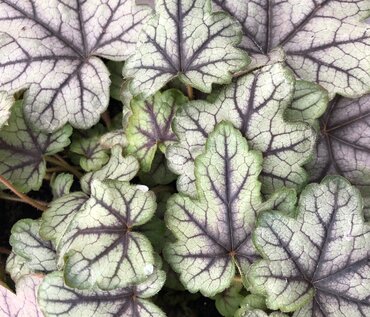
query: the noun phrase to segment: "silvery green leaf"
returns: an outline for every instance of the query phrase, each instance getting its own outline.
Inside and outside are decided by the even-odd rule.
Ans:
[[[95,179],[91,184],[91,195],[83,207],[75,216],[61,242],[63,250],[61,255],[65,260],[65,280],[69,286],[84,289],[95,287],[107,290],[126,286],[144,281],[150,274],[154,264],[154,252],[149,240],[143,235],[135,231],[136,227],[144,224],[150,220],[154,214],[156,209],[155,195],[142,185],[131,185],[125,182],[115,181],[108,181],[102,182]]]
[[[302,166],[310,159],[314,146],[315,134],[312,128],[305,123],[299,122],[288,122],[284,117],[285,110],[292,104],[295,85],[295,81],[291,72],[281,64],[276,64],[271,66],[267,66],[250,74],[239,78],[230,85],[221,90],[217,99],[212,103],[204,101],[193,101],[181,107],[174,121],[174,130],[178,137],[179,143],[168,147],[166,155],[169,167],[172,171],[180,175],[177,184],[179,191],[191,195],[195,195],[194,159],[203,151],[208,134],[213,131],[216,124],[224,120],[229,121],[243,133],[251,147],[262,152],[264,157],[263,170],[260,176],[263,193],[269,194],[284,186],[300,189],[307,179],[307,174]]]
[[[120,147],[125,148],[127,145],[127,139],[124,133],[124,129],[118,129],[113,131],[105,133],[106,134],[102,135],[99,142],[101,146],[105,149],[110,149],[117,145],[122,146]]]
[[[229,287],[237,270],[243,276],[250,263],[258,258],[251,237],[256,218],[256,210],[261,202],[259,175],[262,168],[262,154],[249,149],[246,139],[229,123],[224,122],[219,124],[209,136],[204,154],[200,155],[195,161],[196,184],[198,192],[198,199],[192,199],[182,194],[174,195],[167,204],[166,223],[176,238],[176,242],[168,244],[164,251],[165,257],[174,270],[180,274],[180,279],[184,286],[192,293],[199,291],[206,296],[213,296]]]
[[[280,1],[274,0],[212,0],[215,7],[232,15],[242,24],[243,36],[241,46],[252,55],[252,60],[267,54],[273,49],[280,46],[286,51],[286,62],[296,74],[300,78],[318,83],[328,90],[331,98],[337,93],[350,97],[360,96],[370,90],[370,56],[368,52],[370,48],[370,27],[362,21],[369,16],[370,6],[368,0],[309,0],[305,1],[289,0]]]
[[[280,312],[273,312],[270,314],[268,314],[262,310],[252,310],[244,309],[243,307],[236,313],[235,317],[287,317],[289,316],[285,314]]]
[[[11,252],[7,259],[6,264],[6,272],[10,275],[12,279],[15,283],[22,277],[29,274],[33,273],[31,269],[29,268],[27,259],[21,256],[16,254],[13,252]]]
[[[19,100],[12,108],[12,113],[9,119],[8,125],[2,127],[0,131],[0,174],[11,182],[19,190],[25,192],[39,189],[46,171],[46,164],[43,156],[55,154],[70,144],[69,138],[72,133],[72,127],[66,126],[50,135],[36,130],[25,121],[22,111],[22,104]]]
[[[51,179],[50,185],[52,190],[53,198],[54,199],[56,199],[70,193],[70,190],[72,186],[73,182],[73,175],[68,173],[62,173]]]
[[[51,243],[42,239],[39,233],[41,222],[40,220],[22,219],[17,222],[12,228],[9,242],[12,247],[12,251],[17,255],[26,259],[26,265],[31,272],[38,272],[47,273],[56,270],[56,255],[55,250]]]
[[[40,236],[45,240],[50,240],[56,250],[59,250],[59,246],[60,242],[66,231],[69,225],[73,219],[75,215],[81,208],[88,198],[86,194],[82,192],[72,192],[74,193],[69,193],[56,199],[51,202],[48,209],[42,213],[42,219],[40,229]]]
[[[240,312],[244,313],[244,311],[249,310],[254,310],[254,309],[258,310],[262,310],[266,311],[267,309],[265,301],[265,297],[262,296],[257,294],[248,294],[244,299],[241,304],[241,308]],[[237,317],[238,317],[237,313],[236,316]]]
[[[264,213],[259,217],[258,224],[254,234],[254,242],[264,259],[253,264],[248,275],[253,291],[265,295],[268,308],[286,311],[296,311],[294,317],[361,317],[370,315],[370,225],[364,222],[362,199],[359,191],[343,178],[336,176],[326,178],[319,184],[312,184],[306,187],[300,197],[297,216],[294,218],[278,212]]]
[[[269,211],[274,210],[280,211],[288,213],[293,213],[296,208],[297,198],[297,194],[295,190],[286,188],[281,188],[272,195],[264,202],[258,207],[258,213],[265,211]]]
[[[337,97],[331,101],[327,111],[320,121],[320,138],[316,146],[315,159],[308,166],[308,170],[311,176],[311,181],[320,181],[325,175],[332,174],[339,174],[348,179],[352,184],[357,186],[365,197],[370,197],[370,94],[357,99],[350,99],[341,97]]]
[[[307,81],[297,80],[296,84],[293,102],[292,102],[291,106],[287,109],[285,114],[288,121],[301,121],[306,122],[314,126],[317,124],[317,120],[323,115],[327,108],[329,100],[328,95],[326,90],[322,88],[318,85]]]
[[[58,272],[50,274],[45,278],[39,289],[38,298],[39,304],[46,317],[70,317],[83,316],[106,317],[165,317],[166,315],[155,305],[148,299],[158,293],[165,281],[165,272],[157,270],[144,282],[135,286],[131,286],[124,288],[120,288],[109,291],[97,290],[80,290],[71,288],[65,285],[62,272]]]
[[[86,1],[32,0],[28,1],[0,0],[0,7],[0,51],[0,89],[12,92],[27,88],[25,99],[25,113],[28,120],[44,130],[54,131],[69,121],[73,127],[86,129],[98,122],[101,113],[108,107],[110,82],[109,72],[100,57],[118,61],[126,59],[134,51],[139,31],[151,11],[148,7],[136,5],[134,0],[96,0]]]
[[[69,150],[73,153],[73,159],[76,163],[80,165],[83,170],[87,172],[95,171],[101,168],[109,159],[109,155],[107,150],[101,146],[100,141],[102,135],[106,132],[105,127],[99,124],[91,129],[77,132],[73,135],[73,139]]]
[[[240,305],[244,298],[240,293],[243,288],[242,283],[238,282],[233,282],[226,290],[221,293],[217,294],[214,298],[216,307],[218,311],[222,316],[227,317],[233,317],[235,313],[238,309]]]
[[[85,174],[81,179],[81,187],[84,192],[90,193],[90,185],[94,179],[103,181],[104,180],[115,180],[128,182],[135,177],[139,170],[139,164],[136,158],[131,155],[124,157],[122,153],[122,147],[116,144],[111,151],[111,156],[107,164],[97,171]]]
[[[131,101],[131,112],[126,129],[126,133],[128,142],[127,152],[137,157],[144,172],[149,172],[157,149],[165,152],[166,147],[177,140],[176,136],[172,130],[171,124],[179,106],[185,103],[188,99],[179,91],[174,89],[170,89],[162,93],[158,91],[153,97],[149,97],[146,101],[137,98]]]
[[[38,287],[42,281],[43,277],[39,275],[29,275],[21,278],[16,284],[16,294],[13,293],[8,289],[1,285],[0,286],[0,315],[6,317],[44,317],[37,303],[37,299],[36,299]]]
[[[0,91],[0,128],[7,123],[8,120],[11,114],[11,108],[14,102],[14,100],[13,96],[8,94],[8,93]]]
[[[241,70],[249,64],[249,58],[243,51],[234,47],[240,42],[241,34],[240,25],[226,13],[212,13],[211,0],[157,0],[156,5],[156,12],[143,28],[139,37],[138,46],[135,52],[126,62],[123,69],[123,75],[128,78],[133,78],[130,87],[134,95],[141,95],[145,98],[155,93],[168,82],[177,77],[185,84],[207,93],[211,92],[212,84],[222,84],[229,83],[232,79],[231,74]]]

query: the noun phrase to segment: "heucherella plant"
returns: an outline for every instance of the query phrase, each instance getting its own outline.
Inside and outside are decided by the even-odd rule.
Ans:
[[[0,286],[0,315],[30,317],[355,317],[370,316],[370,128],[370,26],[366,21],[370,15],[370,0],[48,0],[0,0]]]

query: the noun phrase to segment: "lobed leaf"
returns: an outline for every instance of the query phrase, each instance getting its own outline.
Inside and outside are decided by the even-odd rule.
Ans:
[[[0,40],[0,89],[13,92],[28,88],[25,98],[25,113],[28,120],[44,130],[55,131],[68,122],[74,127],[86,129],[98,122],[101,113],[108,107],[110,82],[108,69],[97,56],[117,61],[125,59],[134,52],[137,36],[150,11],[146,6],[136,6],[134,0],[103,0],[65,2],[56,0],[47,1],[39,0],[18,1],[14,0],[0,0],[0,32],[2,32]]]
[[[29,274],[33,273],[29,266],[28,265],[28,260],[25,258],[12,252],[11,252],[8,257],[6,263],[6,272],[11,276],[12,280],[16,283],[22,277],[26,275],[31,275]]]
[[[0,91],[0,128],[7,123],[8,120],[11,114],[11,108],[14,102],[14,97],[5,92]]]
[[[243,287],[242,283],[238,282],[233,282],[230,287],[221,293],[217,294],[214,298],[216,307],[218,311],[222,316],[227,317],[234,317],[235,314],[243,300],[244,296],[239,293],[242,291]]]
[[[211,92],[212,84],[223,84],[231,82],[231,74],[241,70],[250,63],[246,53],[234,47],[240,42],[241,30],[239,24],[225,13],[212,13],[210,0],[157,0],[156,5],[156,14],[151,17],[143,28],[139,37],[138,46],[135,52],[126,62],[123,69],[123,77],[132,78],[130,87],[134,95],[141,95],[145,98],[155,93],[168,82],[177,77],[185,84],[196,88],[207,93]]]
[[[65,285],[62,272],[56,272],[48,275],[40,286],[38,299],[42,310],[46,317],[72,317],[79,316],[114,317],[165,317],[165,314],[155,305],[147,299],[157,293],[162,287],[165,281],[165,273],[162,271],[156,271],[144,282],[138,285],[125,288],[119,288],[111,291],[95,290],[83,290],[73,289]]]
[[[97,287],[101,289],[110,290],[119,287],[125,287],[134,283],[139,283],[146,279],[151,272],[154,265],[154,252],[149,240],[143,235],[134,231],[136,227],[148,222],[154,214],[156,208],[155,195],[144,186],[130,184],[118,181],[110,181],[102,182],[95,179],[91,185],[91,195],[80,211],[74,217],[61,243],[64,251],[59,255],[65,258],[65,278],[67,285],[82,289]]]
[[[370,247],[370,226],[363,220],[362,201],[360,193],[344,179],[338,176],[325,178],[320,184],[309,185],[302,193],[299,202],[297,218],[292,218],[282,213],[274,212],[262,214],[258,221],[258,225],[254,233],[254,242],[264,259],[252,265],[248,276],[253,290],[267,296],[267,306],[271,309],[280,309],[284,311],[293,311],[299,309],[293,316],[298,317],[343,317],[348,316],[359,317],[370,315],[370,303],[369,299],[370,283],[369,251]]]
[[[158,148],[163,152],[165,152],[166,147],[177,140],[176,136],[172,130],[171,124],[179,106],[185,103],[187,99],[179,90],[171,89],[162,93],[158,92],[153,96],[144,101],[137,98],[131,101],[131,108],[132,114],[129,119],[127,124],[126,131],[128,142],[127,152],[136,156],[140,162],[143,172],[149,172],[156,152]]]
[[[53,199],[56,199],[70,193],[70,190],[73,184],[74,178],[73,180],[73,175],[68,173],[61,173],[52,178],[50,182],[51,190],[52,188]]]
[[[16,285],[16,290],[17,294],[12,293],[11,291],[4,287],[0,285],[0,314],[5,317],[6,316],[29,317],[44,317],[38,306],[36,298],[37,290],[39,286],[42,281],[43,277],[38,275],[30,275],[20,279]]]
[[[252,59],[258,59],[261,55],[267,55],[273,48],[282,47],[285,51],[287,64],[299,78],[318,83],[328,90],[331,98],[337,93],[349,97],[359,96],[369,91],[370,87],[370,57],[368,53],[370,45],[370,27],[362,21],[370,15],[370,3],[366,0],[354,0],[350,1],[338,0],[308,0],[300,3],[295,0],[274,1],[266,0],[212,0],[215,7],[227,12],[233,16],[242,24],[243,36],[241,47],[252,54]]]
[[[272,313],[268,315],[267,313],[262,310],[250,310],[241,308],[237,313],[235,316],[236,317],[285,317],[289,316],[285,314],[280,312],[272,312]]]
[[[43,156],[54,154],[64,149],[70,142],[69,138],[72,133],[72,127],[66,126],[50,135],[36,130],[29,125],[25,120],[22,110],[22,105],[21,101],[17,101],[12,108],[12,113],[9,119],[8,125],[4,126],[0,131],[0,174],[11,182],[20,191],[26,192],[39,189],[46,171],[46,164]]]
[[[194,200],[181,194],[175,195],[169,200],[165,219],[167,225],[178,240],[174,243],[169,243],[164,252],[166,259],[175,271],[180,274],[180,280],[189,291],[193,293],[199,291],[206,296],[213,296],[229,287],[236,271],[235,265],[243,275],[251,262],[258,257],[252,243],[251,236],[256,217],[256,209],[261,204],[260,187],[258,177],[261,170],[262,158],[260,153],[250,150],[246,141],[239,132],[228,123],[220,123],[209,136],[204,154],[200,155],[195,162],[196,183],[198,194],[198,198]]]
[[[300,122],[289,122],[284,119],[286,109],[292,104],[294,92],[295,82],[291,72],[280,64],[274,64],[237,79],[234,83],[221,90],[216,100],[212,103],[204,101],[194,101],[182,107],[174,121],[174,130],[179,139],[179,143],[169,146],[166,155],[169,162],[169,168],[180,175],[177,185],[179,191],[195,196],[194,160],[202,152],[209,133],[213,131],[215,125],[223,120],[229,121],[240,130],[253,148],[262,152],[264,158],[261,176],[263,194],[269,194],[284,186],[295,188],[299,190],[306,181],[307,175],[302,166],[306,163],[312,154],[315,138],[314,132],[307,124]]]

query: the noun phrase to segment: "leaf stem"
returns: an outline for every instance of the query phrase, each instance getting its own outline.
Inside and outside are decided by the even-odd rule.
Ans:
[[[56,155],[52,156],[46,156],[45,159],[48,162],[60,167],[63,167],[65,170],[70,172],[78,178],[80,179],[83,175],[74,167],[72,166],[62,158],[60,156]]]
[[[110,128],[112,123],[111,120],[110,115],[108,111],[107,109],[104,113],[103,112],[101,117],[104,123],[108,129]]]
[[[194,98],[194,94],[193,87],[189,85],[186,86],[187,90],[187,93],[189,100],[193,100]]]
[[[2,176],[0,176],[0,182],[10,190],[24,202],[27,203],[37,209],[44,211],[47,209],[47,203],[42,202],[35,200],[24,194],[18,191],[11,182],[10,182]]]

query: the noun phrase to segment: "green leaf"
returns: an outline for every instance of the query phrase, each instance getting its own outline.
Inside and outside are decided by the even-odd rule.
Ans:
[[[10,317],[43,317],[43,316],[37,303],[36,295],[37,297],[37,290],[43,278],[42,276],[34,275],[30,275],[22,278],[17,282],[16,286],[16,290],[17,294],[12,293],[10,290],[0,285],[0,315]]]
[[[337,97],[331,101],[327,111],[320,121],[320,138],[316,146],[315,159],[307,167],[311,175],[311,181],[320,181],[325,175],[332,174],[338,174],[348,179],[351,183],[359,188],[364,196],[370,197],[370,132],[369,128],[370,124],[370,95],[366,95],[358,99],[350,99],[341,97]]]
[[[121,97],[123,85],[122,70],[124,63],[122,62],[117,62],[109,61],[106,65],[110,73],[110,78],[111,82],[110,89],[110,96],[115,99],[119,101]]]
[[[265,259],[252,265],[249,276],[253,291],[267,296],[267,306],[272,309],[280,309],[284,311],[293,311],[305,306],[295,313],[294,317],[323,317],[368,316],[370,312],[370,301],[369,297],[370,281],[370,264],[369,259],[370,237],[370,225],[364,222],[362,208],[362,199],[358,190],[352,186],[343,177],[326,177],[321,184],[310,184],[302,193],[299,202],[297,218],[289,217],[283,213],[274,212],[262,214],[258,221],[258,225],[254,233],[254,243]]]
[[[6,272],[10,275],[12,279],[15,283],[22,277],[29,274],[33,273],[31,269],[28,265],[28,260],[25,258],[12,252],[11,252],[7,259],[6,264]]]
[[[46,317],[70,317],[83,316],[106,317],[123,317],[127,316],[134,317],[165,317],[166,315],[155,305],[147,299],[158,293],[165,281],[165,273],[162,271],[157,271],[144,282],[138,285],[125,288],[119,288],[111,291],[95,290],[83,290],[73,289],[65,285],[62,272],[56,272],[48,275],[40,286],[38,296],[39,305]]]
[[[125,158],[122,154],[122,150],[121,146],[115,145],[111,151],[111,156],[108,163],[100,169],[94,172],[88,173],[84,175],[81,179],[81,187],[84,192],[90,193],[90,188],[91,184],[94,179],[103,181],[104,180],[114,180],[123,181],[127,182],[131,180],[135,177],[139,170],[139,164],[136,158],[130,155]]]
[[[315,135],[313,129],[303,122],[287,122],[284,118],[284,112],[292,103],[295,81],[291,72],[280,64],[275,64],[261,69],[240,78],[230,85],[221,90],[219,96],[213,104],[205,101],[194,101],[182,107],[174,121],[174,130],[179,139],[179,143],[168,147],[167,154],[169,168],[174,172],[180,175],[177,185],[179,191],[191,195],[195,195],[194,159],[202,152],[208,135],[214,128],[216,124],[224,120],[229,121],[245,136],[252,148],[261,151],[264,157],[263,168],[260,178],[262,182],[262,190],[264,194],[269,194],[284,186],[295,188],[299,191],[307,179],[307,174],[302,167],[311,157],[314,145]]]
[[[295,211],[296,207],[297,199],[297,195],[295,190],[286,188],[283,188],[278,190],[272,195],[263,203],[258,207],[258,213],[265,211],[269,211],[273,210],[282,211],[291,214]]]
[[[211,92],[212,84],[222,84],[229,83],[232,79],[231,74],[249,65],[249,59],[245,52],[234,47],[240,42],[241,30],[239,24],[227,14],[219,12],[212,13],[211,0],[157,0],[156,5],[157,14],[152,16],[143,28],[139,38],[137,50],[126,62],[123,71],[124,77],[133,78],[130,87],[134,95],[141,95],[145,98],[155,93],[168,82],[177,77],[185,84],[207,93]]]
[[[247,310],[255,310],[253,309],[262,310],[267,310],[266,304],[265,301],[265,297],[262,296],[257,294],[250,294],[246,296],[241,304],[241,308],[240,312],[243,312]]]
[[[40,233],[41,237],[45,240],[50,240],[54,246],[55,250],[59,250],[60,246],[59,247],[60,242],[64,235],[69,225],[72,221],[75,215],[81,208],[87,200],[88,196],[82,192],[74,192],[65,195],[51,202],[48,209],[42,213],[42,219],[40,229]]]
[[[336,93],[349,97],[354,97],[362,95],[370,90],[370,57],[368,53],[370,46],[370,27],[362,21],[369,16],[370,6],[368,0],[356,0],[350,1],[332,0],[304,1],[299,3],[295,0],[278,1],[262,0],[212,0],[216,7],[231,14],[242,24],[243,36],[241,47],[251,54],[252,60],[258,59],[260,55],[268,54],[274,48],[281,47],[285,50],[287,63],[300,79],[317,82],[329,91],[329,95],[332,99]]]
[[[41,222],[40,220],[22,219],[15,224],[12,228],[9,242],[12,247],[12,251],[17,255],[25,259],[27,268],[32,272],[38,272],[47,273],[56,270],[56,253],[51,243],[42,239],[39,233]],[[21,259],[14,259],[18,261]]]
[[[296,83],[294,97],[293,101],[291,105],[286,111],[285,115],[287,120],[292,121],[301,121],[306,122],[313,126],[317,123],[317,119],[323,115],[327,108],[329,100],[327,91],[316,84],[309,82],[298,80]]]
[[[167,225],[177,239],[176,243],[170,243],[165,250],[166,259],[171,265],[174,270],[180,274],[180,280],[189,291],[193,293],[199,291],[206,296],[213,296],[229,287],[238,267],[242,276],[248,267],[257,257],[251,238],[256,216],[256,210],[261,201],[258,177],[261,170],[262,158],[260,153],[250,150],[246,141],[239,132],[228,123],[221,123],[209,137],[206,146],[206,151],[195,160],[196,186],[200,197],[195,200],[180,194],[173,196],[169,201],[165,220]]]
[[[11,108],[14,102],[14,100],[13,96],[8,94],[5,92],[0,91],[0,128],[7,123],[8,120],[11,114]]]
[[[8,125],[2,127],[0,131],[0,175],[6,178],[20,191],[25,192],[39,189],[46,171],[46,164],[44,158],[45,155],[52,155],[64,149],[70,142],[69,138],[72,133],[72,129],[69,125],[62,128],[62,129],[51,134],[40,132],[26,122],[23,115],[21,101],[17,101],[12,108],[12,113],[9,119]]]
[[[235,317],[289,317],[286,314],[278,312],[274,312],[268,315],[268,314],[261,310],[250,310],[242,308],[236,313]]]
[[[82,167],[81,168],[87,172],[94,171],[100,169],[109,159],[109,155],[106,149],[101,146],[100,141],[101,136],[105,133],[105,126],[99,124],[89,130],[79,131],[74,134],[70,149],[73,154],[73,160]]]
[[[102,135],[99,142],[101,146],[105,149],[110,149],[117,145],[122,146],[120,147],[125,148],[128,144],[127,139],[124,133],[124,129],[118,129],[113,131],[105,133],[106,134]]]
[[[154,264],[154,256],[153,249],[148,239],[141,234],[134,231],[136,227],[142,225],[150,220],[154,214],[156,208],[155,195],[142,185],[131,185],[125,182],[113,181],[102,182],[95,179],[91,185],[91,195],[82,209],[78,212],[69,226],[68,231],[62,240],[64,251],[69,251],[64,255],[65,261],[65,276],[66,282],[69,286],[84,289],[95,287],[108,290],[120,287],[125,287],[131,284],[142,282],[150,275]]]
[[[62,173],[60,174],[59,174],[51,180],[50,185],[52,190],[53,198],[54,199],[61,197],[70,193],[70,190],[73,184],[74,178],[73,180],[73,175],[68,173]]]
[[[179,106],[185,103],[188,99],[179,91],[174,89],[170,89],[162,93],[158,92],[153,96],[144,101],[137,98],[131,101],[131,108],[132,114],[129,119],[126,131],[128,142],[127,152],[136,156],[140,162],[143,171],[147,172],[150,170],[157,148],[164,152],[168,144],[174,143],[177,139],[171,127],[172,121]]]
[[[233,317],[235,313],[238,309],[240,305],[244,298],[240,293],[244,286],[239,282],[233,282],[230,287],[221,293],[216,295],[214,299],[215,299],[215,304],[218,311],[222,316],[229,317]]]
[[[0,7],[0,89],[12,93],[28,87],[25,97],[25,111],[27,120],[44,130],[54,131],[69,122],[76,128],[86,129],[94,125],[108,106],[110,81],[108,69],[99,57],[117,61],[124,60],[134,52],[139,32],[151,11],[147,6],[136,6],[134,0],[64,1],[54,1],[31,0],[27,1],[1,0]]]

